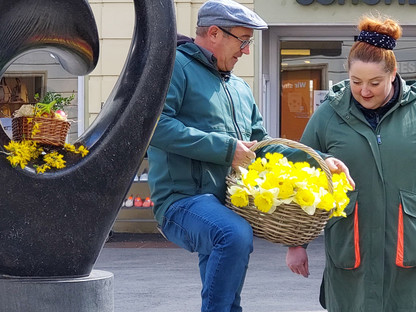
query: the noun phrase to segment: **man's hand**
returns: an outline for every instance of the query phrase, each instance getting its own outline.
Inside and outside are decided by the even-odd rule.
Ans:
[[[286,263],[289,268],[293,273],[302,275],[303,276],[307,278],[309,276],[308,259],[306,249],[300,246],[296,246],[298,247],[289,247],[287,252],[286,259]]]
[[[251,151],[249,148],[253,146],[258,141],[252,141],[250,142],[237,140],[236,150],[235,151],[233,160],[231,165],[234,170],[238,171],[238,167],[240,166],[244,168],[248,166],[251,162],[253,160],[257,157],[256,156],[255,152]]]
[[[348,167],[340,160],[336,158],[332,157],[328,157],[330,158],[326,158],[325,161],[328,167],[332,173],[339,173],[344,172],[351,186],[355,189],[355,184],[354,180],[350,176]]]

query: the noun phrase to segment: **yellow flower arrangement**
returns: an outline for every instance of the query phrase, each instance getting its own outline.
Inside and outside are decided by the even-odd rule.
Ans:
[[[43,163],[34,164],[33,167],[36,168],[36,173],[43,173],[47,170],[54,168],[57,169],[61,169],[66,167],[66,162],[64,159],[64,155],[58,152],[54,146],[54,148],[42,146],[35,142],[30,140],[23,140],[19,142],[13,141],[4,146],[7,152],[2,152],[8,155],[7,159],[13,167],[19,166],[23,169],[27,166],[29,162],[37,160],[42,155]],[[84,158],[90,151],[82,145],[76,148],[74,145],[66,143],[62,149],[75,154],[79,154]]]
[[[66,167],[65,155],[69,153],[82,155],[80,157],[85,157],[89,152],[85,146],[81,145],[77,147],[71,144],[61,142],[66,134],[63,130],[65,127],[61,128],[62,133],[58,133],[60,137],[54,137],[54,142],[42,140],[38,140],[35,136],[40,132],[42,127],[46,124],[45,129],[49,124],[49,120],[66,124],[67,129],[69,129],[69,124],[66,113],[63,111],[63,107],[70,104],[74,98],[74,94],[68,97],[64,97],[60,94],[53,92],[47,92],[43,99],[39,101],[39,96],[37,93],[35,98],[38,102],[34,105],[29,104],[23,105],[17,110],[13,114],[15,118],[24,117],[28,126],[29,132],[18,135],[18,139],[11,141],[4,147],[6,151],[0,151],[2,153],[7,155],[7,159],[13,167],[19,166],[23,169],[30,163],[37,173],[43,173],[47,170],[53,169],[61,169]],[[42,122],[37,121],[41,118]],[[46,118],[47,122],[43,122]]]
[[[236,185],[229,186],[228,190],[232,204],[237,207],[244,207],[249,205],[250,195],[253,199],[254,205],[261,211],[265,213],[273,213],[277,207],[283,204],[298,204],[308,215],[313,215],[316,209],[320,209],[333,212],[330,217],[346,216],[344,210],[349,203],[349,199],[346,193],[352,189],[344,173],[332,175],[333,193],[329,191],[327,178],[324,172],[319,168],[311,167],[309,163],[305,162],[301,162],[293,163],[281,154],[277,153],[267,153],[264,158],[258,158],[245,169],[240,167],[240,172],[237,178]]]

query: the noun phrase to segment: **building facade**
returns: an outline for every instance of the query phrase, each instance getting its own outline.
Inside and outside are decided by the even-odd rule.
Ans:
[[[269,26],[267,31],[255,31],[255,44],[251,48],[251,54],[243,56],[237,64],[234,72],[248,82],[252,87],[258,104],[263,114],[268,131],[274,137],[283,137],[298,140],[309,118],[326,93],[330,86],[346,78],[345,62],[350,48],[358,32],[356,25],[360,17],[366,13],[376,14],[381,13],[399,21],[403,28],[403,36],[398,42],[395,52],[398,59],[398,72],[406,79],[416,79],[416,20],[413,16],[416,12],[416,0],[265,0],[239,0],[239,2],[254,10],[265,19]],[[90,104],[86,108],[87,123],[92,121],[99,112],[101,103],[105,101],[120,72],[129,47],[133,26],[133,1],[89,0],[97,19],[102,46],[99,67],[86,78],[86,102]],[[174,0],[175,5],[178,33],[194,37],[198,10],[205,0]]]
[[[364,13],[383,13],[399,21],[403,28],[403,36],[398,42],[395,52],[398,59],[398,72],[406,79],[416,80],[416,0],[237,0],[255,11],[269,24],[269,29],[261,32],[255,30],[255,42],[251,49],[250,55],[244,55],[237,64],[234,72],[247,81],[253,89],[257,102],[264,117],[267,130],[274,137],[283,137],[298,140],[309,118],[324,96],[331,85],[348,77],[344,65],[350,48],[358,32],[355,25]],[[31,93],[53,91],[65,94],[76,93],[77,97],[70,109],[70,119],[77,121],[71,128],[70,141],[76,139],[95,119],[113,88],[124,65],[130,46],[134,25],[134,7],[133,0],[88,0],[96,19],[100,41],[100,56],[96,69],[85,77],[75,77],[66,73],[48,52],[37,52],[18,59],[8,70],[5,75],[10,83],[16,84],[16,78],[20,78],[33,86]],[[194,37],[198,10],[205,0],[174,0],[178,33]]]

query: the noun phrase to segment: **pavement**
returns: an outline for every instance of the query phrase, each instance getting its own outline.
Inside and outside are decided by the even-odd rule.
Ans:
[[[200,311],[200,296],[201,284],[199,275],[197,254],[188,252],[167,241],[160,234],[130,234],[114,233],[105,245],[100,254],[93,269],[108,271],[114,273],[114,312],[195,312]],[[324,265],[324,241],[322,235],[311,242],[308,248],[310,276],[306,278],[292,273],[285,264],[286,247],[258,238],[254,239],[254,252],[252,253],[244,287],[242,293],[243,312],[313,312],[324,311],[318,301],[319,291]]]

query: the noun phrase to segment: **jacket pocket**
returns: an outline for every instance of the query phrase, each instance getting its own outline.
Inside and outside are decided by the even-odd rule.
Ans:
[[[411,192],[405,191],[400,191],[401,202],[399,206],[398,217],[397,243],[396,258],[396,265],[400,267],[406,268],[410,268],[416,266],[416,239],[415,241],[416,233],[416,194]]]
[[[350,202],[344,211],[348,217],[333,217],[328,221],[325,232],[326,249],[331,260],[337,268],[348,269],[357,269],[360,265],[361,259],[360,255],[359,234],[358,205],[357,199],[358,195],[358,191],[353,191],[349,193]]]

